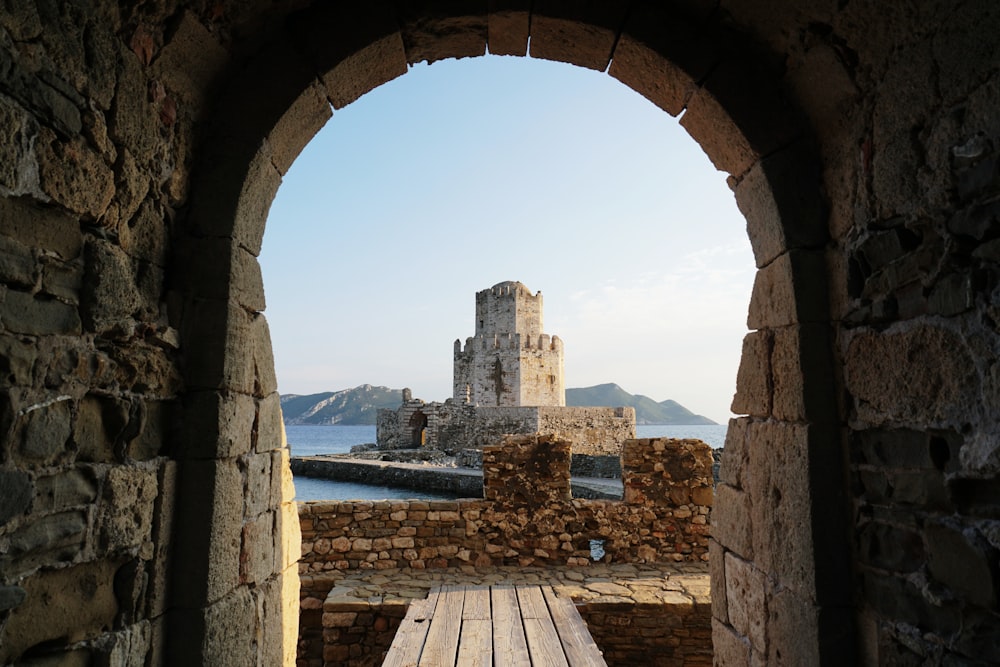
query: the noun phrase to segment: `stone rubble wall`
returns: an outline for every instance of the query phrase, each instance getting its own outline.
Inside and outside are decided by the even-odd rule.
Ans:
[[[406,402],[395,410],[383,409],[378,410],[376,428],[378,446],[383,449],[401,449],[415,446],[411,418],[419,412],[428,417],[423,446],[439,448],[449,453],[482,448],[500,441],[507,434],[556,433],[574,443],[574,453],[598,456],[620,456],[623,441],[635,438],[635,411],[629,407],[497,407],[465,405],[453,401],[425,403],[417,398]]]
[[[573,453],[595,456],[620,456],[624,442],[635,438],[635,409],[631,407],[604,408],[596,407],[539,407],[537,432],[557,434],[573,443]]]
[[[294,658],[294,618],[297,590],[298,530],[266,323],[262,287],[253,281],[255,257],[214,234],[190,238],[191,176],[210,101],[231,58],[211,11],[179,6],[97,2],[13,2],[0,9],[0,664],[220,664],[220,653],[242,665],[288,665]],[[216,645],[204,628],[222,617],[235,629]],[[230,271],[247,279],[231,302]],[[234,347],[225,327],[235,326],[245,338]],[[185,641],[168,641],[169,632],[180,632]]]
[[[708,557],[709,516],[712,503],[711,455],[709,446],[699,441],[656,439],[630,441],[626,446],[627,501],[571,499],[569,481],[569,443],[544,436],[510,438],[506,445],[487,449],[484,453],[485,498],[450,501],[301,502],[299,511],[303,538],[300,572],[306,574],[339,569],[411,567],[415,568],[504,565],[587,565],[592,561],[591,540],[601,540],[608,562],[706,561]]]

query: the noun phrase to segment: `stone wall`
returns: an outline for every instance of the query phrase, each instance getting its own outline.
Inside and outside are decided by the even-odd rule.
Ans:
[[[617,457],[621,455],[623,442],[635,438],[635,409],[631,407],[603,408],[595,407],[565,407],[561,408],[542,407],[538,409],[538,423],[537,432],[557,434],[573,442],[573,453],[599,456],[603,455]]]
[[[213,94],[230,61],[225,39],[209,14],[181,4],[169,10],[99,2],[6,2],[0,21],[0,664],[283,664],[294,661],[297,576],[298,531],[260,286],[252,284],[254,257],[244,249],[233,249],[218,235],[189,236],[193,169]],[[251,284],[230,300],[229,271],[244,272]],[[225,326],[238,327],[246,339],[234,349]],[[221,617],[233,632],[213,633],[205,628]]]
[[[627,490],[632,487],[631,500],[621,501],[570,499],[568,443],[548,437],[511,438],[504,447],[487,448],[484,454],[484,500],[441,501],[317,502],[299,504],[303,539],[300,572],[304,574],[340,569],[412,567],[416,568],[503,565],[586,565],[591,562],[591,540],[602,540],[607,562],[707,561],[708,519],[712,502],[711,453],[704,443],[658,439],[630,441],[626,446]],[[662,483],[672,474],[671,485]]]
[[[380,409],[377,418],[377,440],[380,448],[396,449],[416,446],[414,415],[422,415],[426,420],[422,441],[425,446],[439,448],[451,454],[467,449],[479,449],[499,442],[507,434],[556,433],[573,442],[574,452],[582,454],[620,456],[622,442],[635,437],[635,408],[581,407],[495,407],[466,405],[451,401],[428,403],[414,399],[406,402],[396,410]]]

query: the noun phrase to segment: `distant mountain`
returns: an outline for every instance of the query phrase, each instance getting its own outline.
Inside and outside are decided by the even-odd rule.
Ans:
[[[285,425],[328,425],[332,424],[353,425],[375,425],[378,408],[396,409],[402,404],[402,390],[365,384],[351,389],[307,395],[287,394],[280,397]],[[717,423],[707,418],[693,413],[673,400],[666,400],[658,403],[645,396],[630,394],[615,384],[609,383],[586,388],[566,389],[566,405],[571,406],[617,407],[628,406],[636,408],[636,420],[638,424],[711,425]]]
[[[286,394],[280,397],[284,423],[288,425],[328,425],[332,424],[351,425],[375,425],[378,408],[398,408],[402,403],[402,391],[381,386],[374,386],[365,384],[351,389],[307,395]]]
[[[636,424],[699,425],[712,425],[717,423],[710,419],[693,413],[675,401],[669,399],[658,403],[646,396],[630,394],[615,384],[609,383],[591,387],[566,389],[566,406],[601,406],[614,407],[623,406],[636,408]]]

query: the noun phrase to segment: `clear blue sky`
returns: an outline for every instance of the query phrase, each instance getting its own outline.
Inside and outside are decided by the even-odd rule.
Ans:
[[[744,222],[724,178],[674,119],[608,75],[542,59],[490,57],[421,64],[336,113],[301,154],[286,177],[271,208],[261,258],[280,392],[304,394],[345,389],[365,383],[412,389],[415,397],[441,401],[451,396],[453,342],[474,334],[474,293],[504,280],[518,280],[544,295],[544,330],[564,340],[566,387],[581,387],[610,382],[660,401],[670,398],[721,423],[729,417],[754,270]]]

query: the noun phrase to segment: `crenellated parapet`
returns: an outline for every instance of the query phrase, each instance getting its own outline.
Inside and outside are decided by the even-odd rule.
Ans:
[[[477,293],[475,335],[467,338],[464,346],[457,339],[454,346],[454,373],[453,400],[480,406],[565,406],[565,389],[563,381],[563,345],[561,339],[542,332],[542,293],[533,294],[521,283],[509,280]]]

